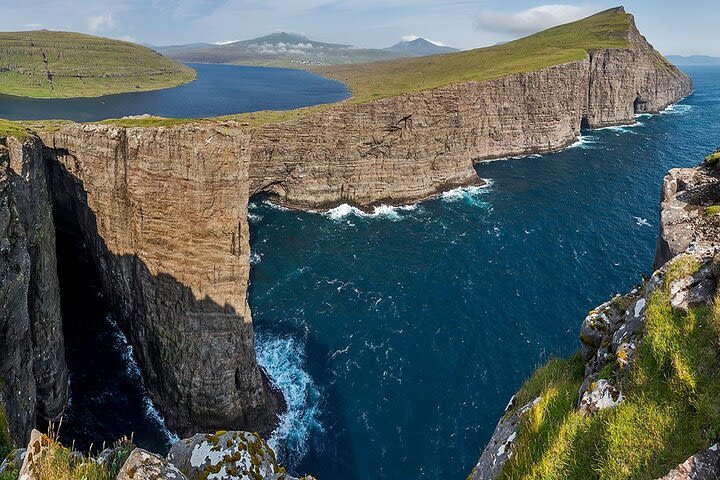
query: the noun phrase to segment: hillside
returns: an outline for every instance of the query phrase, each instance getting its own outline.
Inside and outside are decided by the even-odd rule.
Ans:
[[[148,48],[131,43],[75,33],[42,30],[26,32],[0,32],[0,94],[45,98],[88,97],[127,92],[152,90],[172,87],[192,81],[196,77],[193,70],[167,58]]]
[[[458,52],[460,50],[450,47],[438,45],[421,37],[414,40],[401,42],[391,47],[386,48],[385,50],[397,53],[407,57],[424,56]]]
[[[354,96],[352,101],[360,103],[391,96],[435,88],[455,83],[486,80],[511,74],[537,70],[544,67],[584,59],[588,51],[606,48],[624,48],[629,46],[627,35],[633,18],[620,7],[605,11],[579,21],[555,27],[509,43],[484,48],[438,56],[396,60],[359,65],[338,66],[316,69],[319,73],[344,82],[349,86]]]
[[[405,55],[387,50],[357,48],[350,45],[325,43],[312,40],[301,35],[285,33],[277,33],[253,39],[220,45],[212,44],[196,44],[156,47],[157,51],[182,62],[219,63],[264,66],[288,66],[349,64],[398,58]]]

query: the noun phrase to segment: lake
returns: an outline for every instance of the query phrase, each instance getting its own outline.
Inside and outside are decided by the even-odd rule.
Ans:
[[[134,115],[148,114],[165,117],[182,118],[202,118],[264,110],[283,110],[339,101],[349,97],[349,91],[344,84],[303,70],[293,69],[202,64],[188,64],[197,71],[197,79],[189,84],[170,89],[112,95],[94,98],[50,99],[33,99],[0,95],[0,118],[16,120],[65,119],[81,122],[89,122]]]

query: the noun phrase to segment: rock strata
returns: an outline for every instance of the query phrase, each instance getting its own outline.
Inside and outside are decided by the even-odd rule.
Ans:
[[[151,397],[174,430],[183,433],[233,427],[269,434],[275,426],[282,399],[264,377],[255,359],[253,330],[247,300],[249,265],[249,230],[247,220],[248,186],[247,133],[232,126],[222,125],[135,129],[93,125],[74,125],[45,139],[46,155],[51,165],[56,218],[60,227],[79,232],[100,275],[103,289],[116,319],[131,343]]]

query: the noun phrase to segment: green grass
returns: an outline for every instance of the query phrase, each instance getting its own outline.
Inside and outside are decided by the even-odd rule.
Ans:
[[[577,356],[567,361],[554,360],[537,372],[520,391],[518,404],[542,394],[542,400],[523,417],[516,442],[515,454],[507,463],[501,476],[506,479],[647,479],[662,476],[690,456],[714,443],[720,435],[720,385],[715,378],[720,365],[720,296],[713,307],[696,307],[685,314],[671,311],[667,284],[698,269],[698,263],[688,257],[677,262],[668,272],[665,284],[660,286],[651,297],[646,312],[645,334],[638,347],[633,367],[627,372],[604,372],[621,384],[625,400],[617,408],[603,410],[590,418],[576,411],[577,394],[582,381],[582,365]]]
[[[718,149],[718,150],[711,154],[706,157],[704,161],[705,165],[717,165],[720,160],[720,149]]]
[[[720,214],[720,205],[714,205],[712,206],[706,207],[706,216],[710,217],[711,216],[715,216],[719,214]]]
[[[193,80],[196,74],[192,69],[169,59],[148,48],[131,43],[76,33],[41,30],[29,32],[0,32],[0,94],[40,98],[91,97],[124,92],[152,90],[173,87]]]
[[[537,70],[549,66],[580,60],[587,56],[588,51],[609,48],[626,48],[630,46],[626,36],[631,23],[629,15],[618,9],[611,9],[579,21],[553,28],[506,44],[462,52],[421,58],[394,60],[367,64],[327,67],[316,69],[319,73],[346,82],[353,94],[352,102],[362,103],[382,98],[440,87],[455,83],[487,80],[517,73]]]
[[[21,139],[26,138],[29,134],[28,130],[25,127],[18,123],[2,119],[0,119],[0,138],[9,137],[15,137]]]

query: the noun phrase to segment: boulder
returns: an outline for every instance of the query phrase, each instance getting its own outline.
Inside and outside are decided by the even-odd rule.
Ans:
[[[673,309],[685,312],[692,307],[703,304],[710,304],[714,297],[717,281],[715,280],[712,267],[706,267],[691,275],[672,281],[669,287],[670,302]]]
[[[617,406],[623,399],[622,393],[606,379],[600,379],[590,383],[589,388],[583,393],[579,403],[579,410],[586,414],[592,414],[600,410]]]
[[[30,439],[18,478],[20,480],[42,480],[34,472],[36,466],[53,442],[47,435],[43,434],[37,430],[33,429],[30,436]]]
[[[181,472],[172,464],[160,456],[139,448],[135,448],[121,468],[115,480],[186,480],[185,475]]]
[[[720,478],[720,444],[715,444],[707,450],[692,456],[683,463],[658,480],[714,480]]]
[[[278,467],[274,452],[261,437],[253,433],[234,431],[211,434],[197,434],[190,438],[182,440],[173,445],[167,458],[173,464],[191,480],[209,479],[224,480],[248,478],[271,478],[276,474],[285,474],[284,469]]]

